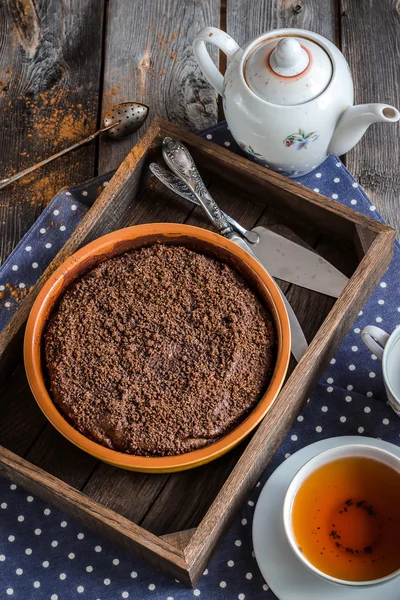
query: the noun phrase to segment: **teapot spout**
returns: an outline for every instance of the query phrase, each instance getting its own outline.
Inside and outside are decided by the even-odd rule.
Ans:
[[[338,122],[328,148],[328,154],[333,154],[338,156],[346,153],[356,145],[370,125],[375,122],[396,122],[400,119],[400,114],[398,110],[390,105],[382,104],[364,104],[347,108],[342,114]]]

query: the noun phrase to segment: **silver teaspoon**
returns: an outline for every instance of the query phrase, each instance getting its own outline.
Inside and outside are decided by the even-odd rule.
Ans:
[[[152,162],[149,167],[151,171],[157,179],[173,192],[190,202],[199,206],[200,204],[196,197],[185,183],[171,172],[156,163]],[[257,244],[259,241],[259,236],[257,232],[248,230],[241,225],[228,214],[223,212],[224,215],[231,226],[251,244]]]

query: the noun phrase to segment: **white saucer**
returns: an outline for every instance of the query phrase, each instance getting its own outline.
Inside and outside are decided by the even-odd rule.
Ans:
[[[298,451],[279,466],[266,483],[261,493],[256,506],[253,523],[253,542],[256,559],[262,575],[270,588],[280,600],[376,600],[380,598],[387,600],[400,600],[400,582],[398,577],[378,586],[367,588],[352,588],[327,582],[307,569],[297,558],[289,546],[284,533],[282,510],[285,493],[291,480],[297,471],[310,459],[318,453],[345,443],[360,444],[368,444],[387,450],[400,457],[400,448],[393,444],[372,438],[357,436],[344,436],[318,441]]]

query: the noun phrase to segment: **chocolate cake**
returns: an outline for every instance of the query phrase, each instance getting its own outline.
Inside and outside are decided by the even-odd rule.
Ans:
[[[228,433],[244,419],[259,401],[269,382],[275,365],[276,349],[276,334],[271,316],[258,297],[231,267],[210,257],[180,246],[157,244],[127,252],[102,263],[72,284],[49,319],[44,337],[44,351],[52,397],[62,414],[84,435],[109,448],[126,453],[144,456],[161,456],[181,454],[210,444]]]

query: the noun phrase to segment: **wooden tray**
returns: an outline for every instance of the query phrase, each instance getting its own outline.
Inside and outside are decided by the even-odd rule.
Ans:
[[[70,239],[56,257],[0,337],[1,375],[0,408],[0,473],[99,532],[189,585],[195,584],[205,567],[219,539],[286,434],[307,396],[390,262],[394,239],[393,230],[285,178],[161,120],[156,120],[130,153]],[[64,440],[45,419],[37,407],[25,379],[20,342],[25,321],[37,292],[53,270],[80,246],[115,229],[144,222],[183,222],[208,227],[200,210],[173,195],[151,176],[147,167],[150,161],[160,159],[160,142],[166,134],[180,139],[188,145],[212,193],[223,209],[249,228],[257,224],[267,225],[312,247],[352,278],[338,301],[287,283],[281,285],[297,314],[310,343],[309,349],[299,364],[294,366],[277,400],[251,439],[219,460],[195,470],[169,475],[149,475],[123,471],[98,462]]]

